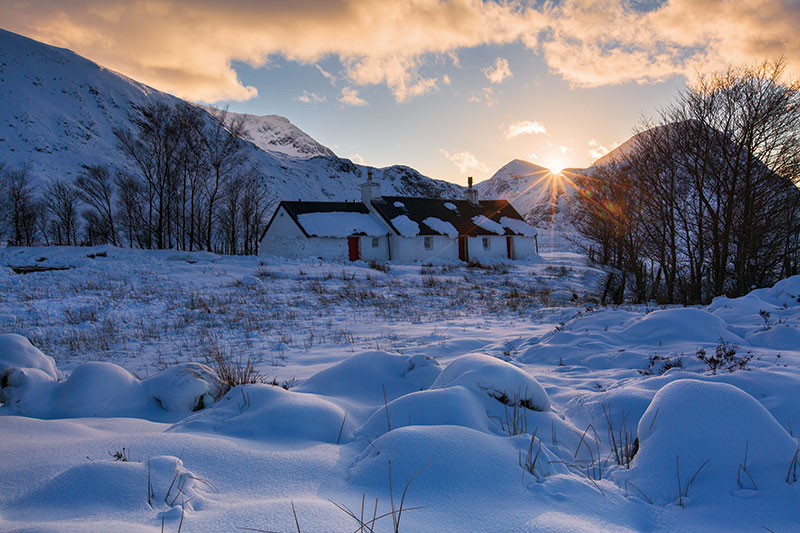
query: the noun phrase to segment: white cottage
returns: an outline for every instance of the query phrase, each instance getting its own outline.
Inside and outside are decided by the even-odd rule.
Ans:
[[[281,202],[265,230],[260,245],[260,253],[294,258],[311,256],[334,260],[349,260],[421,262],[437,259],[476,261],[491,259],[523,259],[537,253],[537,233],[506,200],[479,200],[471,182],[463,200],[453,200],[380,195],[380,185],[372,180],[370,176],[362,186],[362,202]]]

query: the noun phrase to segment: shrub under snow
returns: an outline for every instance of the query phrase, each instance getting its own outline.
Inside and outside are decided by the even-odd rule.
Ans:
[[[9,368],[35,368],[41,370],[53,379],[60,379],[60,374],[57,369],[53,358],[44,354],[30,343],[28,339],[20,335],[14,334],[2,334],[0,337],[0,375]]]
[[[681,483],[681,498],[691,497],[698,499],[715,498],[722,491],[733,491],[738,489],[767,490],[786,486],[785,477],[799,442],[787,433],[761,403],[737,387],[723,383],[714,383],[695,380],[677,380],[659,389],[637,426],[640,446],[627,479],[633,482],[655,503],[664,504],[679,500],[678,475]]]
[[[357,431],[357,435],[372,439],[382,435],[391,429],[414,425],[445,425],[462,426],[489,433],[488,420],[483,406],[471,391],[461,385],[442,389],[419,391],[408,394],[389,402],[387,406],[377,408],[364,425]]]
[[[190,411],[200,409],[214,402],[220,391],[220,383],[213,371],[204,365],[193,363],[180,364],[170,368],[155,377],[141,381],[120,366],[104,362],[89,362],[77,367],[65,381],[56,381],[52,376],[37,368],[10,368],[6,370],[0,390],[0,401],[4,402],[3,409],[12,414],[46,418],[81,417],[145,416],[162,411]]]
[[[345,411],[334,404],[316,395],[289,391],[280,387],[264,384],[240,385],[231,390],[213,407],[197,413],[174,425],[171,430],[178,431],[219,433],[236,437],[266,440],[296,439],[336,443],[339,439],[339,432],[342,431],[342,440],[348,439],[352,432],[347,423],[343,426]]]
[[[522,407],[536,411],[550,411],[550,403],[547,393],[535,378],[524,371],[509,363],[488,355],[478,354],[469,354],[457,358],[448,364],[433,384],[432,389],[443,388],[461,385],[484,397],[488,396],[508,405],[515,403]]]

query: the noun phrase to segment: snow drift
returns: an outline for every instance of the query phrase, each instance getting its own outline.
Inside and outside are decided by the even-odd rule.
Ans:
[[[728,384],[685,379],[669,383],[658,391],[639,422],[638,429],[640,448],[627,479],[633,482],[655,503],[664,504],[679,500],[678,476],[680,476],[680,499],[691,497],[700,500],[717,498],[720,491],[759,490],[786,487],[786,473],[798,444],[757,400],[740,389]]]

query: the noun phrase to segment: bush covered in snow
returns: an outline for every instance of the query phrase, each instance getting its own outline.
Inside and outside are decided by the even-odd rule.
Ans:
[[[509,363],[488,355],[478,354],[469,354],[457,358],[447,365],[430,388],[435,389],[461,385],[477,393],[483,397],[489,397],[503,404],[509,405],[514,404],[535,411],[547,411],[551,408],[548,395],[539,382],[528,373]]]
[[[60,374],[57,369],[53,358],[44,354],[30,343],[28,339],[20,335],[14,334],[0,334],[0,375],[9,368],[35,368],[42,371],[53,379],[60,379]]]
[[[1,410],[7,413],[44,418],[111,416],[138,416],[147,417],[149,413],[161,411],[194,411],[214,403],[221,393],[222,385],[212,368],[196,363],[185,363],[174,366],[151,378],[141,381],[120,366],[105,362],[89,362],[79,366],[63,381],[56,381],[52,376],[37,368],[9,368],[4,372],[0,390]]]
[[[633,461],[629,476],[623,477],[632,482],[656,503],[681,502],[688,497],[699,500],[716,499],[721,491],[786,489],[786,473],[793,456],[798,448],[798,441],[790,436],[761,404],[742,390],[731,385],[693,380],[677,380],[666,385],[658,391],[638,424],[639,451]]]

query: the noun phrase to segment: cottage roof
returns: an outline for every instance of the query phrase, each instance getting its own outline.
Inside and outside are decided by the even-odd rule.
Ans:
[[[476,236],[481,235],[520,235],[531,236],[536,234],[536,230],[525,222],[521,216],[507,200],[483,200],[475,204],[465,200],[455,200],[411,197],[385,196],[371,202],[375,209],[398,235],[408,235],[409,221],[417,225],[419,235],[447,235],[454,238],[453,229],[460,235]]]
[[[280,204],[294,221],[306,237],[345,237],[353,235],[381,236],[387,234],[387,229],[370,212],[365,204],[357,202],[321,202],[285,201]]]
[[[507,200],[483,200],[477,203],[461,200],[392,196],[383,196],[372,201],[372,206],[387,226],[398,235],[410,237],[418,235],[445,235],[454,239],[457,235],[476,236],[507,235],[536,236],[536,230],[525,222],[522,217]],[[373,215],[365,204],[360,202],[282,201],[273,217],[283,208],[307,237],[344,237],[352,235],[380,236],[387,234],[387,229],[378,218]],[[264,232],[272,223],[272,219]]]

